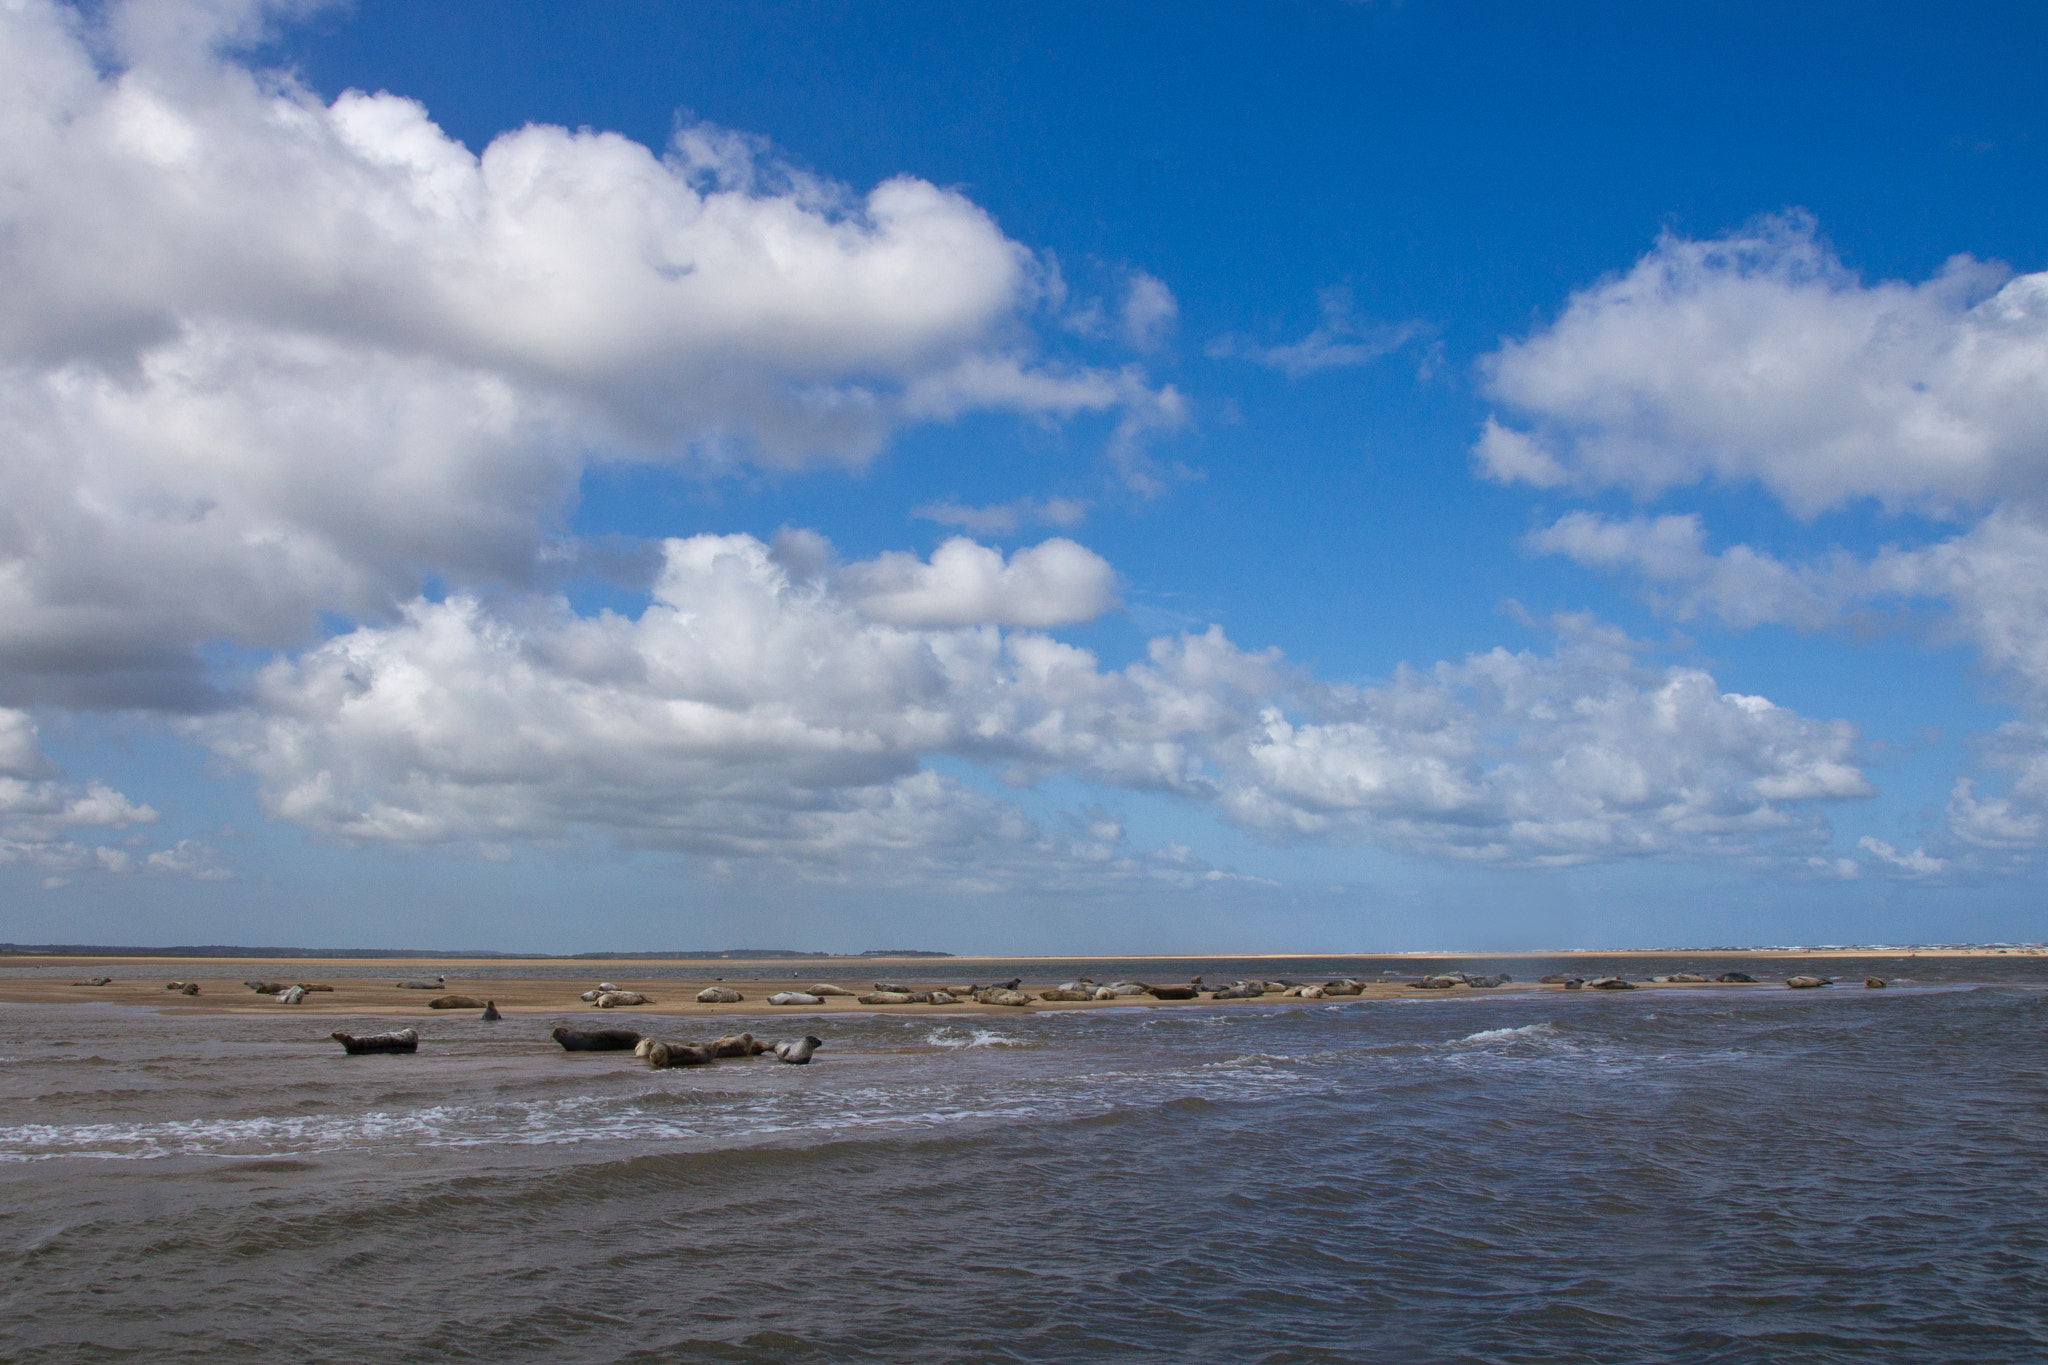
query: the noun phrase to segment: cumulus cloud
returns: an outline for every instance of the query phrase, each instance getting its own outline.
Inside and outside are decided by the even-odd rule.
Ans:
[[[1867,795],[1850,725],[1809,720],[1759,698],[1724,693],[1699,670],[1647,668],[1615,633],[1573,620],[1552,656],[1495,651],[1365,688],[1317,684],[1273,652],[1242,651],[1217,630],[1151,641],[1145,659],[1111,671],[1089,652],[1029,630],[1007,631],[955,606],[1028,561],[954,541],[962,568],[868,564],[830,571],[815,536],[766,545],[745,535],[669,541],[652,603],[639,617],[577,617],[561,602],[512,616],[467,598],[413,603],[399,625],[361,628],[263,671],[250,709],[194,724],[221,753],[255,773],[271,812],[343,840],[425,843],[606,835],[624,843],[772,859],[838,872],[915,848],[970,878],[981,861],[1025,867],[1050,837],[1008,804],[972,792],[924,767],[937,755],[969,761],[1020,786],[1053,775],[1187,799],[1269,839],[1369,842],[1420,854],[1527,866],[1664,855],[1772,858],[1828,837],[1819,804]],[[909,582],[913,607],[896,620],[875,610],[872,577]],[[1067,835],[1060,861],[1088,841]]]
[[[410,99],[350,90],[327,103],[285,75],[253,71],[223,52],[260,31],[270,7],[138,0],[90,15],[47,0],[0,8],[0,460],[0,700],[189,708],[208,704],[210,676],[193,651],[207,641],[270,649],[310,639],[322,611],[374,617],[429,582],[528,585],[591,456],[797,467],[862,464],[899,426],[989,408],[1054,419],[1095,411],[1139,434],[1181,403],[1134,371],[1051,367],[1035,360],[1025,318],[1040,290],[1031,256],[962,195],[904,176],[859,193],[782,166],[756,141],[711,127],[686,127],[662,154],[613,134],[528,125],[471,154]]]
[[[216,849],[187,840],[169,850],[141,854],[78,842],[77,832],[84,830],[119,830],[158,822],[159,813],[98,781],[79,784],[67,780],[59,766],[43,751],[34,719],[20,710],[0,708],[0,866],[20,865],[56,874],[96,868],[115,873],[148,872],[222,879],[231,875]],[[65,884],[69,879],[52,875],[44,880],[45,888]]]
[[[2040,499],[2048,466],[2048,273],[2013,277],[2005,267],[1958,255],[1929,281],[1864,283],[1825,247],[1808,216],[1788,213],[1723,238],[1703,242],[1667,235],[1627,273],[1574,295],[1560,319],[1527,339],[1507,342],[1483,367],[1487,389],[1515,417],[1489,421],[1476,452],[1482,471],[1504,481],[1622,487],[1646,494],[1705,480],[1760,485],[1804,517],[1863,498],[1893,509],[1945,515],[1998,498]]]
[[[1115,573],[1106,560],[1069,539],[1057,538],[1015,553],[1006,564],[1000,552],[959,536],[942,543],[927,563],[897,551],[841,571],[839,592],[864,616],[902,626],[947,626],[989,624],[1048,627],[1092,620],[1115,605]]]

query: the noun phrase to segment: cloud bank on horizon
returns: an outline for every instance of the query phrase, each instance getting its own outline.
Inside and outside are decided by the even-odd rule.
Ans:
[[[1129,266],[1103,301],[1077,302],[1051,254],[1012,239],[969,193],[902,173],[861,192],[792,165],[759,138],[691,120],[659,151],[619,134],[528,123],[471,152],[412,98],[350,89],[330,99],[248,56],[289,14],[267,5],[136,0],[97,12],[29,0],[0,9],[0,858],[56,889],[81,876],[230,879],[234,859],[203,837],[153,842],[154,806],[61,771],[39,733],[97,715],[195,745],[251,789],[265,816],[342,848],[682,858],[694,877],[990,896],[1276,896],[1286,888],[1202,834],[1227,830],[1259,847],[1352,849],[1543,876],[1597,864],[1704,863],[1759,877],[1940,882],[2031,873],[2048,824],[2048,279],[1959,256],[1925,282],[1863,281],[1796,212],[1698,241],[1675,233],[1480,360],[1477,478],[1548,500],[1526,551],[1621,577],[1660,616],[1737,631],[1896,628],[1967,643],[2018,714],[1985,734],[1919,842],[1838,838],[1833,816],[1881,793],[1859,724],[1752,695],[1584,610],[1544,616],[1541,647],[1493,646],[1367,678],[1338,676],[1208,621],[1154,635],[1121,664],[1086,642],[1124,609],[1130,570],[1085,542],[1090,510],[1170,502],[1182,482],[1155,443],[1197,425],[1185,378],[1163,379],[1184,313],[1170,279]],[[847,558],[816,528],[617,537],[575,529],[592,471],[639,468],[698,487],[741,478],[785,487],[871,468],[908,436],[1005,419],[1069,449],[1091,432],[1092,493],[1033,493],[979,507],[937,487],[897,513],[959,530],[933,546]],[[1610,510],[1706,488],[1758,488],[1797,520],[1867,504],[1949,528],[1929,542],[1795,555],[1715,540],[1707,513]],[[1205,352],[1318,384],[1426,343],[1425,374],[1442,352],[1433,323],[1363,323],[1336,288],[1306,339],[1264,346],[1226,334]],[[1109,808],[1128,798],[1183,812],[1172,834],[1139,836]],[[594,573],[626,594],[604,607],[569,590]],[[1006,549],[993,542],[1036,526],[1061,533]]]

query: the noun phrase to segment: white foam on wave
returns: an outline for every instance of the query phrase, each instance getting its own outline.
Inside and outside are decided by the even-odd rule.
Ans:
[[[1556,1036],[1557,1030],[1554,1025],[1546,1022],[1511,1028],[1500,1028],[1477,1031],[1456,1041],[1460,1043],[1494,1043]]]
[[[958,1049],[992,1047],[1027,1047],[1033,1045],[1029,1040],[986,1028],[976,1028],[969,1030],[939,1029],[926,1034],[925,1041],[929,1046],[945,1049]]]

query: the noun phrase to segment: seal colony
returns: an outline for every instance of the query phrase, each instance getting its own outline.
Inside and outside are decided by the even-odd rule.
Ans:
[[[958,1014],[1199,1005],[1220,1007],[1413,998],[1450,998],[1483,993],[1563,991],[1623,992],[1726,988],[1815,990],[1837,984],[1802,961],[1762,981],[1762,970],[1718,969],[1663,971],[1653,975],[1551,972],[1533,980],[1499,972],[1437,970],[1372,977],[1255,977],[1175,980],[1075,977],[1027,982],[1021,977],[945,981],[883,977],[868,981],[742,978],[714,979],[680,977],[590,983],[563,977],[515,977],[481,973],[460,977],[298,979],[283,974],[197,981],[135,975],[0,979],[0,1000],[22,1003],[93,1001],[219,1013],[286,1009],[332,1016],[399,1016],[391,1022],[460,1010],[485,1019],[588,1009],[610,1016],[785,1013],[945,1012]],[[1843,974],[1847,983],[1877,990],[1890,983],[1889,966],[1872,959]],[[1621,966],[1610,956],[1600,967]]]

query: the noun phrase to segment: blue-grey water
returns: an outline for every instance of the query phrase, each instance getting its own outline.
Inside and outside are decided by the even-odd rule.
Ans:
[[[545,1038],[552,1019],[431,1019],[417,1056],[346,1058],[324,1035],[347,1020],[163,1013],[106,1006],[0,1007],[0,1357],[12,1361],[1344,1361],[2036,1361],[2047,1359],[2048,965],[1980,960],[1885,965],[1912,980],[1884,991],[1757,986],[1620,994],[1490,993],[1386,1002],[1323,1001],[963,1017],[918,1011],[812,1021],[826,1045],[809,1068],[732,1060],[704,1070],[650,1072],[626,1054],[564,1054]],[[756,1031],[788,1037],[799,1021],[762,1017]]]

